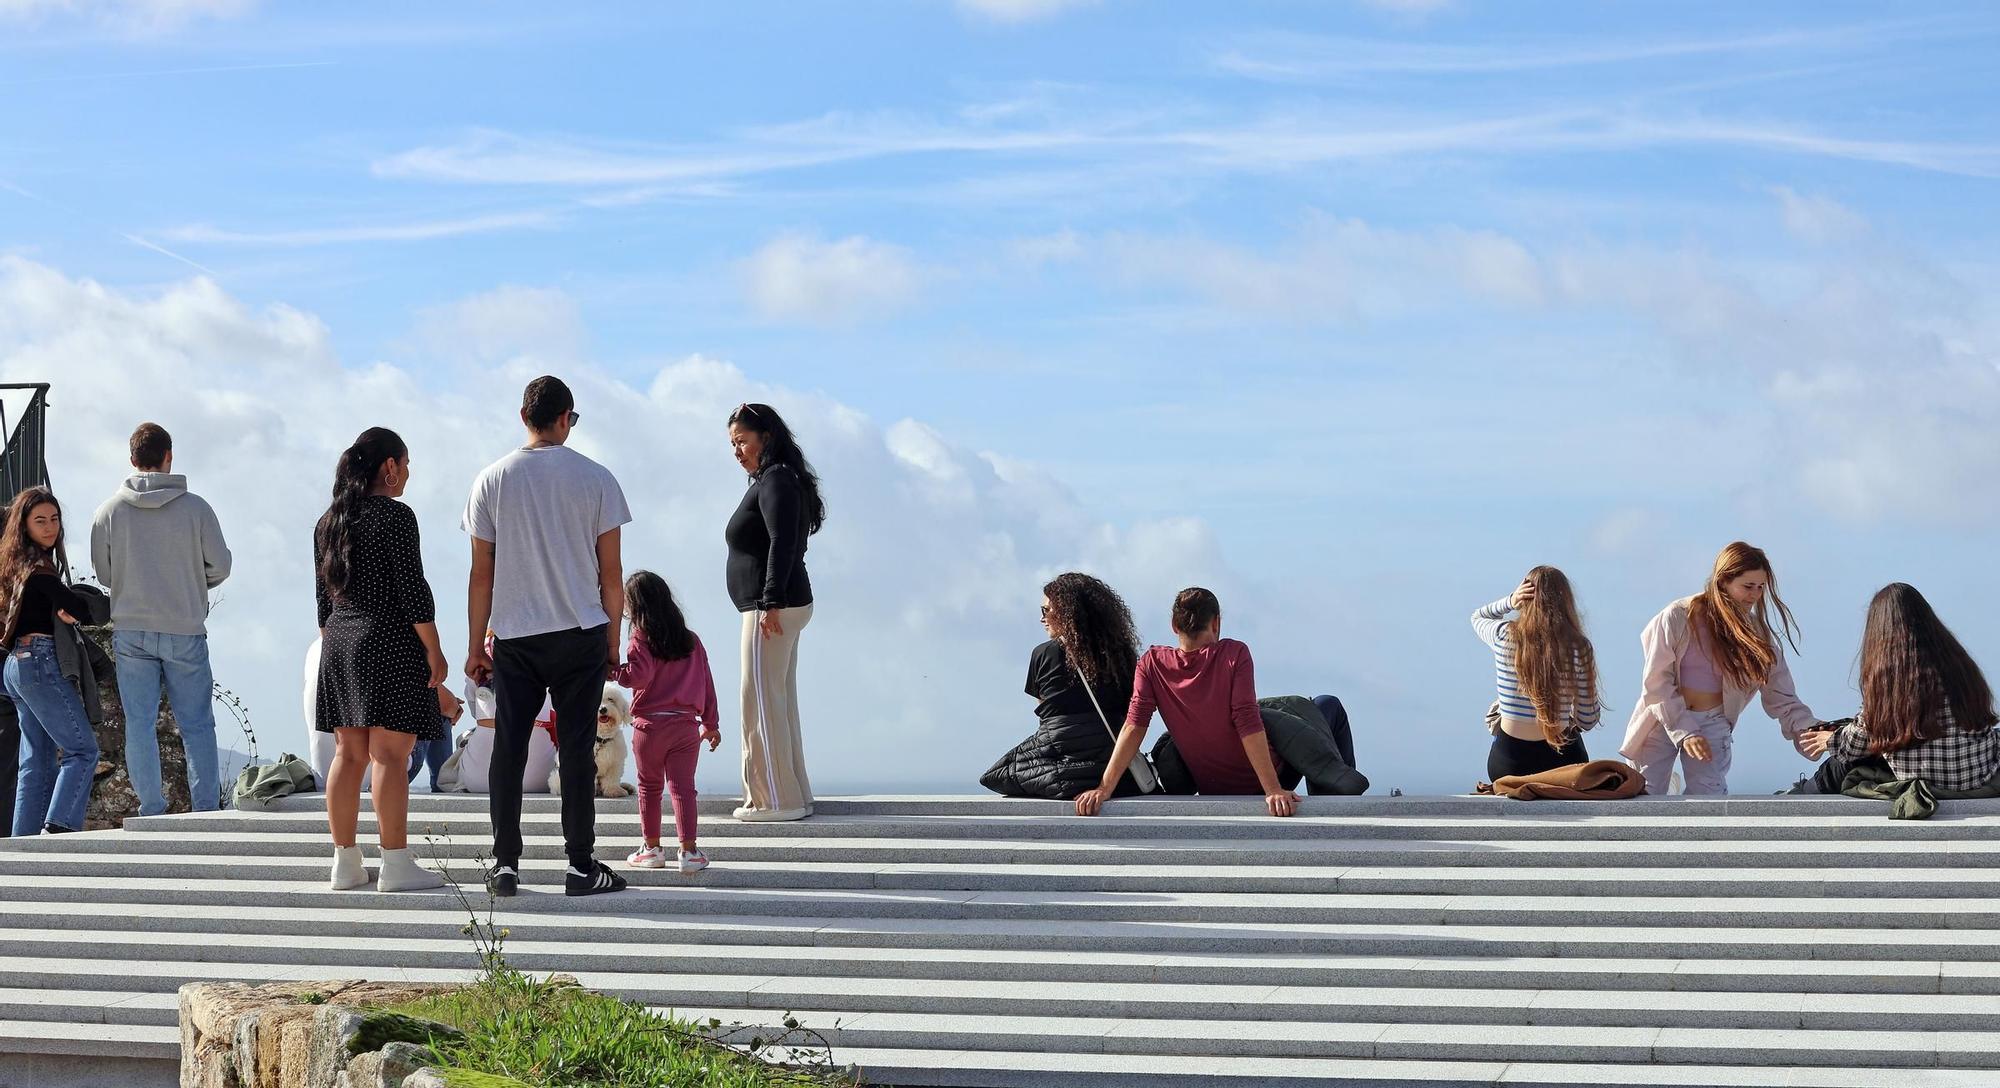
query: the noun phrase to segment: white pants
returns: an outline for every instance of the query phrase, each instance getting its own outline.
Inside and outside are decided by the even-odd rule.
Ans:
[[[744,744],[743,762],[744,806],[757,809],[798,810],[814,803],[803,754],[796,677],[799,634],[812,617],[812,605],[777,610],[783,634],[766,639],[758,625],[759,611],[743,612],[741,715]]]
[[[474,726],[460,755],[460,784],[463,792],[485,794],[489,792],[490,770],[495,731],[490,727]],[[523,775],[522,793],[544,794],[549,792],[549,776],[555,764],[555,747],[548,730],[537,727],[529,730],[528,756]]]
[[[1662,728],[1655,728],[1642,739],[1632,762],[1645,779],[1647,795],[1666,796],[1675,760],[1679,758],[1684,781],[1683,795],[1727,795],[1727,780],[1732,758],[1733,728],[1720,709],[1704,712],[1688,711],[1677,724],[1682,728],[1707,740],[1711,758],[1705,761],[1686,756]]]

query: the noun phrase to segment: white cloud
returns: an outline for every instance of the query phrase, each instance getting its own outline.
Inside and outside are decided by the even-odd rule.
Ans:
[[[200,20],[236,18],[258,7],[257,0],[0,0],[0,19],[12,19],[34,23],[59,18],[84,18],[115,29],[133,33],[149,33],[171,31]]]
[[[1186,289],[1224,306],[1305,321],[1365,319],[1390,316],[1433,306],[1441,298],[1466,296],[1504,305],[1533,305],[1542,301],[1547,290],[1543,266],[1518,241],[1496,233],[1448,227],[1417,231],[1380,228],[1359,220],[1312,215],[1281,245],[1265,251],[1197,237],[1113,236],[1104,244],[1114,273],[1128,283]]]
[[[1792,236],[1806,242],[1818,244],[1832,244],[1854,241],[1866,237],[1869,232],[1866,220],[1855,211],[1830,198],[1816,195],[1803,195],[1786,186],[1773,186],[1770,191],[1779,199],[1783,225]]]
[[[804,234],[785,234],[770,241],[743,262],[742,271],[749,300],[760,313],[772,320],[830,324],[845,323],[884,315],[910,302],[919,291],[920,272],[912,256],[904,248],[855,235],[829,243]]]
[[[954,0],[960,11],[994,22],[1007,23],[1022,23],[1051,17],[1069,10],[1089,5],[1096,0]]]
[[[1410,17],[1421,17],[1431,15],[1455,7],[1455,0],[1357,0],[1362,6],[1395,15]]]
[[[960,449],[944,433],[912,420],[884,428],[831,398],[758,383],[731,365],[697,356],[659,365],[629,384],[586,362],[543,358],[524,345],[460,378],[390,365],[343,366],[324,323],[290,307],[250,308],[202,278],[148,296],[122,292],[20,258],[0,258],[0,380],[51,380],[52,477],[80,524],[125,473],[125,439],[137,419],[158,419],[176,435],[177,465],[216,507],[237,559],[210,626],[218,679],[246,698],[266,756],[299,746],[299,664],[313,633],[309,537],[337,451],[370,424],[397,428],[414,450],[410,502],[425,529],[424,556],[454,666],[463,640],[466,545],[456,528],[466,489],[479,468],[517,442],[518,389],[536,373],[557,371],[575,388],[584,419],[574,441],[619,475],[637,519],[626,535],[626,565],[657,570],[672,582],[711,649],[724,693],[734,692],[738,619],[721,587],[721,529],[745,482],[728,455],[722,421],[746,398],[773,403],[786,413],[824,478],[831,519],[808,553],[819,608],[803,650],[806,743],[816,778],[825,789],[883,787],[969,789],[990,760],[1033,728],[1032,702],[1019,693],[1020,671],[1039,634],[1033,606],[1045,578],[1080,565],[1111,578],[1155,631],[1171,591],[1196,579],[1234,587],[1207,526],[1191,518],[1125,528],[1105,523],[1039,468]],[[544,313],[521,334],[529,341],[570,321],[557,293],[510,287],[421,315],[419,326],[438,331],[495,314],[511,302]],[[735,740],[702,766],[703,790],[733,790]],[[1254,598],[1246,588],[1235,595],[1248,621]],[[73,534],[71,554],[87,564],[87,551]],[[725,694],[726,736],[738,718]],[[1272,668],[1286,659],[1273,643]]]
[[[476,363],[500,363],[519,356],[566,362],[582,359],[586,336],[580,311],[573,298],[560,289],[505,286],[445,304],[424,308],[416,313],[412,346],[430,356]]]
[[[177,241],[218,245],[296,247],[362,243],[422,241],[552,225],[559,220],[555,214],[544,210],[440,219],[259,232],[228,230],[205,224],[191,224],[158,231],[156,235]]]

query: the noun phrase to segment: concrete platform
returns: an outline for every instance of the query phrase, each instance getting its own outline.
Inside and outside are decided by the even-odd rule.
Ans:
[[[1087,821],[1060,804],[987,798],[824,798],[804,823],[745,825],[727,819],[728,798],[705,798],[702,840],[716,866],[702,875],[630,870],[630,892],[576,901],[560,895],[561,843],[556,799],[528,799],[522,896],[495,906],[511,962],[700,1017],[754,1025],[796,1014],[877,1083],[896,1085],[1787,1085],[2000,1088],[2000,802],[1949,802],[1932,822],[1888,822],[1884,804],[1817,798],[1644,799],[1606,804],[1517,803],[1490,798],[1309,798],[1300,817],[1273,820],[1255,799],[1130,799]],[[476,964],[461,903],[451,893],[330,892],[319,798],[288,798],[279,811],[134,818],[123,831],[0,841],[0,1085],[104,1084],[175,1084],[174,990],[185,981],[368,977],[424,981],[466,978]],[[418,851],[472,881],[488,838],[483,797],[416,797],[411,821]],[[599,855],[615,862],[635,845],[637,814],[630,800],[599,802]]]

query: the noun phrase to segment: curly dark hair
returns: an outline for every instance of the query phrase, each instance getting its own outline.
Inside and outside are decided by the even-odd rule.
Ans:
[[[1140,643],[1129,608],[1117,592],[1101,580],[1086,574],[1072,572],[1059,575],[1042,588],[1050,604],[1049,627],[1064,647],[1069,664],[1089,683],[1107,682],[1120,688],[1130,684],[1136,666]]]

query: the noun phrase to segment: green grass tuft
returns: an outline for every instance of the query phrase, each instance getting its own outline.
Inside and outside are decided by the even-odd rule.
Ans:
[[[504,967],[466,989],[434,995],[383,1011],[447,1025],[461,1033],[456,1039],[442,1034],[428,1040],[454,1088],[642,1088],[843,1088],[857,1084],[853,1078],[829,1067],[807,1047],[770,1047],[783,1065],[716,1043],[693,1024],[668,1018],[643,1006],[564,983],[541,982]]]

